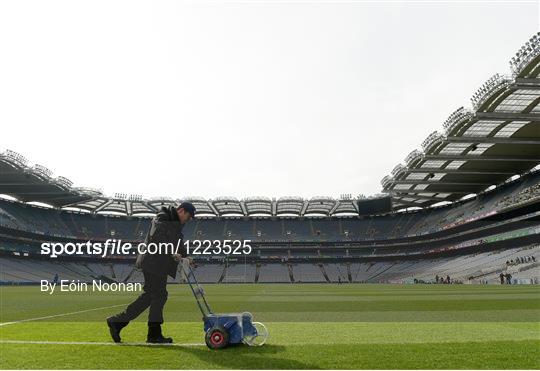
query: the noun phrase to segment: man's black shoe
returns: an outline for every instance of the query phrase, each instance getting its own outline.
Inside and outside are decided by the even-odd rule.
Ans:
[[[157,336],[159,337],[147,337],[147,343],[162,344],[169,344],[173,343],[173,339],[169,337]]]
[[[123,326],[122,325],[121,327],[119,323],[114,322],[114,317],[108,317],[106,321],[109,328],[109,331],[112,338],[115,343],[120,343],[121,341],[120,332]]]

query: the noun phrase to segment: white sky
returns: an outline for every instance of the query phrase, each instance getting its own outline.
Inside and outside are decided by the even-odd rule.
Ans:
[[[31,1],[0,1],[0,150],[11,149],[73,181],[75,186],[101,187],[107,195],[119,192],[180,198],[187,195],[214,196],[302,196],[379,193],[381,180],[434,130],[442,130],[442,122],[460,105],[470,106],[470,98],[477,88],[494,73],[509,74],[508,60],[539,28],[539,2],[286,2],[245,2]]]

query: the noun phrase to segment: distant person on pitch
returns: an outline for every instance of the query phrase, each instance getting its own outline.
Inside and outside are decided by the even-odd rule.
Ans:
[[[120,331],[149,307],[147,343],[172,343],[172,338],[163,336],[161,328],[163,321],[163,309],[168,297],[166,287],[168,275],[175,279],[178,263],[181,258],[187,256],[183,243],[182,229],[195,215],[196,210],[192,203],[184,202],[177,207],[170,206],[162,208],[152,221],[150,229],[145,240],[146,246],[151,243],[171,243],[176,247],[180,239],[180,246],[182,250],[180,254],[172,254],[168,251],[163,251],[159,254],[141,254],[137,257],[136,266],[143,271],[144,279],[143,293],[122,312],[106,319],[111,336],[115,342],[121,342]]]

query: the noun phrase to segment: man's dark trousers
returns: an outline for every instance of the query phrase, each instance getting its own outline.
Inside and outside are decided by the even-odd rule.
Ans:
[[[163,324],[163,309],[168,297],[168,293],[166,289],[167,279],[167,275],[157,275],[149,272],[143,271],[145,282],[143,289],[143,293],[133,302],[127,307],[125,311],[119,314],[115,320],[115,322],[129,322],[137,317],[150,306],[148,320],[149,324]]]

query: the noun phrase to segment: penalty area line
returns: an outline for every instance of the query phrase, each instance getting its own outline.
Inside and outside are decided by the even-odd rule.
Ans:
[[[117,305],[107,306],[103,307],[95,308],[79,311],[64,313],[46,316],[26,319],[8,322],[0,323],[0,327],[19,323],[42,320],[60,317],[78,314],[101,310],[106,309],[118,307],[122,306],[126,306],[128,304],[119,304]]]
[[[102,342],[68,341],[43,341],[21,340],[0,340],[0,344],[26,344],[49,345],[85,345],[108,346],[157,346],[180,347],[191,347],[206,346],[202,343],[182,343],[160,344],[155,343],[135,342],[118,343],[110,342]]]

